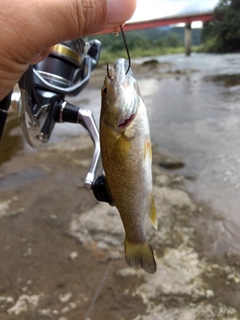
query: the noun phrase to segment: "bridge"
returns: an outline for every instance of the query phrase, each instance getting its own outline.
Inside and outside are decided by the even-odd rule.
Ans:
[[[164,26],[177,24],[181,23],[185,23],[184,42],[185,48],[185,52],[187,56],[190,55],[191,51],[191,23],[195,21],[200,21],[204,22],[209,21],[213,19],[213,11],[207,11],[209,12],[199,13],[190,13],[181,15],[166,17],[161,18],[157,19],[127,23],[124,27],[124,31],[129,31],[145,29],[150,28],[154,28]],[[111,33],[112,29],[110,30],[106,30],[100,33],[102,34]]]

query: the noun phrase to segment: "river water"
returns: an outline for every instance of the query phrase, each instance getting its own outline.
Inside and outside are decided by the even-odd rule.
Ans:
[[[208,249],[217,253],[231,252],[239,253],[240,243],[240,152],[240,54],[227,54],[223,55],[209,54],[193,54],[189,57],[181,54],[167,56],[155,57],[166,68],[160,69],[160,76],[142,78],[138,79],[139,87],[148,111],[152,139],[164,153],[181,158],[185,163],[185,167],[175,172],[187,176],[196,177],[195,181],[186,179],[186,188],[199,200],[210,205],[214,212],[214,217],[209,220],[206,227],[208,233],[216,235],[213,247]],[[99,115],[99,93],[97,98],[93,91],[91,95],[93,100],[90,104],[98,123]],[[133,61],[140,64],[148,58]],[[171,76],[161,77],[161,73],[173,74]]]
[[[157,58],[159,62],[169,62],[171,71],[175,72],[179,70],[196,70],[186,75],[166,78],[159,80],[154,79],[146,81],[140,81],[140,86],[148,109],[153,141],[157,143],[160,148],[171,155],[182,158],[186,165],[179,173],[196,177],[196,181],[186,183],[187,188],[197,199],[209,204],[214,209],[215,215],[206,226],[206,232],[216,235],[216,240],[211,249],[218,253],[230,252],[239,253],[240,207],[240,76],[240,54],[213,55],[207,54],[192,54],[191,56],[177,55]]]
[[[157,143],[160,148],[171,155],[182,158],[186,164],[184,168],[177,172],[187,175],[196,177],[196,181],[187,181],[186,187],[197,199],[209,204],[215,210],[214,218],[210,219],[206,226],[206,233],[216,235],[216,240],[211,249],[217,253],[231,252],[239,253],[240,243],[239,233],[240,227],[240,101],[240,54],[213,55],[209,54],[192,54],[191,56],[177,55],[156,58],[160,62],[170,62],[170,71],[176,72],[190,69],[196,71],[182,76],[170,77],[159,80],[154,79],[146,81],[142,80],[139,84],[148,109],[153,141]]]
[[[197,70],[184,76],[169,77],[158,80],[154,79],[146,81],[142,80],[139,84],[148,109],[152,135],[153,140],[158,144],[160,148],[172,155],[182,158],[186,164],[185,168],[179,172],[197,177],[197,183],[190,183],[191,191],[201,200],[209,202],[217,209],[238,223],[239,217],[240,199],[239,195],[240,191],[240,54],[215,55],[205,54],[192,54],[189,58],[182,55],[176,55],[156,58],[161,62],[171,62],[171,71],[186,70]]]
[[[195,177],[196,181],[187,180],[186,187],[197,199],[209,204],[218,214],[218,219],[228,221],[228,225],[218,227],[218,233],[227,228],[234,237],[238,237],[240,226],[240,141],[240,54],[227,54],[223,55],[209,54],[193,54],[188,58],[184,54],[155,57],[160,63],[165,63],[166,68],[161,70],[159,77],[150,77],[138,79],[139,86],[148,111],[152,140],[158,145],[159,149],[168,154],[182,159],[185,163],[185,167],[175,172]],[[93,111],[97,124],[99,120],[100,106],[100,90],[90,84],[78,97],[68,100],[72,103],[88,108]],[[50,143],[58,141],[64,138],[76,135],[84,131],[81,126],[75,125],[61,124],[56,126],[53,132]],[[234,242],[236,251],[240,242],[240,238],[234,240],[230,237],[228,242]],[[140,64],[148,58],[135,60],[135,64]],[[161,72],[173,75],[161,77]],[[16,135],[16,127],[9,137]],[[31,150],[25,146],[25,150]]]

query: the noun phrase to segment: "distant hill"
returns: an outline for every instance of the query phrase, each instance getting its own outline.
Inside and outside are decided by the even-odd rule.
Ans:
[[[148,47],[150,48],[156,45],[160,46],[159,45],[167,47],[178,47],[183,46],[184,40],[184,27],[172,27],[168,26],[170,27],[148,29],[132,31],[125,32],[129,49],[132,49],[136,47],[143,48]],[[122,41],[121,37],[114,38],[113,34],[108,34],[104,35],[100,35],[92,37],[89,37],[89,41],[93,38],[98,38],[102,43],[102,47],[107,49],[111,51],[122,48]],[[202,29],[192,29],[192,45],[197,46],[201,44],[201,37]]]
[[[141,35],[152,40],[152,41],[156,41],[160,38],[167,38],[170,34],[174,34],[178,35],[179,39],[183,45],[184,37],[184,27],[172,27],[168,27],[158,28],[141,30],[137,31],[130,31],[133,33],[140,35]],[[201,43],[201,37],[202,29],[201,29],[196,28],[192,29],[192,44],[195,45],[200,45]],[[127,32],[127,34],[130,33],[130,32]]]

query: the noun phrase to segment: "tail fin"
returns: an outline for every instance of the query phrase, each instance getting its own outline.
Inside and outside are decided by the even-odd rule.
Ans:
[[[127,263],[132,267],[136,267],[140,266],[147,272],[151,274],[155,273],[156,271],[156,264],[152,248],[150,244],[146,242],[138,244],[134,244],[130,242],[125,239],[125,255]]]

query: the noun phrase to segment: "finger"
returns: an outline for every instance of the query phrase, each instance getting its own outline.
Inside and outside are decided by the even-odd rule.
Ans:
[[[28,1],[11,0],[13,12],[8,14],[11,18],[10,23],[14,23],[17,32],[15,32],[16,42],[19,42],[19,36],[22,42],[22,47],[27,46],[30,51],[24,52],[23,55],[30,55],[37,54],[62,41],[79,38],[79,37],[92,34],[102,30],[112,28],[130,19],[135,9],[136,4],[136,0],[40,0],[32,0],[30,6]],[[9,2],[5,0],[3,2]],[[11,32],[11,26],[9,28]]]

